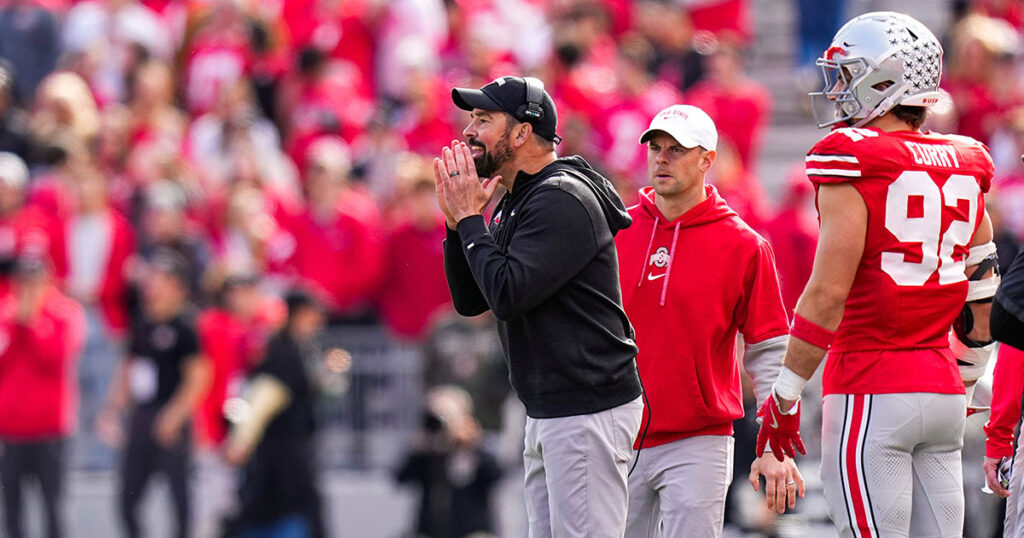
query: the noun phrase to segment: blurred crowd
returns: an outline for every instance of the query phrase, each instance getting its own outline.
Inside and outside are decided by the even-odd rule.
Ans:
[[[779,193],[766,193],[756,171],[766,129],[772,118],[772,92],[748,74],[754,36],[750,0],[5,0],[0,5],[0,266],[0,294],[7,294],[20,259],[43,259],[58,289],[84,307],[83,345],[76,378],[81,392],[79,468],[109,468],[111,460],[92,431],[129,333],[147,309],[143,285],[154,271],[153,260],[169,250],[184,261],[189,300],[201,313],[195,328],[203,354],[212,364],[210,388],[195,414],[197,444],[216,448],[226,436],[221,410],[238,378],[257,365],[268,337],[285,321],[284,292],[302,286],[325,305],[329,325],[382,324],[397,342],[423,347],[426,387],[457,385],[466,393],[441,393],[464,415],[472,408],[475,426],[459,426],[461,440],[498,435],[509,389],[489,318],[465,319],[453,315],[442,267],[443,218],[435,203],[431,158],[461,133],[469,115],[450,104],[451,87],[479,87],[500,75],[519,74],[542,78],[558,107],[561,155],[580,154],[614,181],[628,206],[647,180],[644,150],[636,141],[656,112],[673,103],[695,104],[712,115],[720,135],[718,157],[709,179],[744,219],[773,242],[787,307],[791,310],[809,274],[817,234],[812,193],[799,162]],[[931,127],[977,138],[991,146],[998,173],[989,199],[1002,259],[1009,261],[1024,236],[1024,92],[1021,82],[1023,7],[1011,0],[952,1],[954,18],[945,37],[947,110],[931,119]],[[813,58],[824,50],[847,8],[846,0],[801,1],[796,63],[814,78]],[[415,466],[405,466],[402,480],[416,480]]]

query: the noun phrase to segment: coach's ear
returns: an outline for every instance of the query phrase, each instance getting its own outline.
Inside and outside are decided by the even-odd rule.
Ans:
[[[700,170],[702,173],[706,173],[712,165],[717,155],[716,150],[707,150],[701,155],[700,162]]]
[[[521,147],[528,141],[529,141],[533,133],[533,125],[528,122],[522,122],[513,127],[512,138],[512,145],[517,148]]]

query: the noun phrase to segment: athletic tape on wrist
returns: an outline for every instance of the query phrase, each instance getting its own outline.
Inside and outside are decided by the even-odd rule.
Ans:
[[[828,350],[834,341],[836,336],[835,331],[830,331],[814,323],[807,320],[797,313],[795,313],[793,323],[790,330],[790,336],[798,338],[812,345],[823,349]]]
[[[792,401],[799,400],[803,388],[808,380],[800,376],[784,365],[780,371],[773,388],[775,394],[780,398]]]

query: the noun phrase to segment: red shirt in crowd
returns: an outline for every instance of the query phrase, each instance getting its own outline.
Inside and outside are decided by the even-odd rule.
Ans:
[[[292,54],[306,46],[312,46],[324,51],[332,58],[348,62],[360,72],[366,74],[375,73],[374,57],[376,48],[373,35],[366,22],[370,3],[363,0],[349,0],[341,3],[325,2],[318,0],[290,0],[282,3],[282,19],[290,35]],[[371,76],[365,76],[359,81],[361,95],[374,95],[374,82]]]
[[[16,320],[17,298],[13,292],[0,297],[0,437],[19,441],[35,441],[70,435],[76,428],[78,394],[75,363],[84,346],[85,324],[84,313],[78,303],[62,294],[52,286],[45,291],[41,310],[36,320],[27,325]]]
[[[704,110],[713,120],[720,136],[728,139],[735,147],[745,168],[752,168],[759,149],[761,134],[770,117],[772,100],[769,91],[762,85],[752,80],[747,79],[727,88],[712,80],[705,80],[697,83],[685,96],[685,102]]]
[[[1024,30],[1024,4],[1015,1],[999,0],[973,0],[971,3],[971,8],[973,12],[990,17],[1003,19],[1019,31]]]
[[[1006,124],[1007,115],[1014,109],[1024,103],[1024,97],[1018,91],[1007,95],[999,95],[988,85],[983,82],[951,79],[944,84],[945,89],[950,93],[955,104],[956,133],[976,139],[984,143],[989,143],[992,135],[998,128]]]
[[[251,56],[246,36],[238,32],[221,32],[205,29],[190,47],[185,56],[184,76],[186,81],[185,103],[190,116],[196,117],[214,109],[222,92],[249,72]]]
[[[334,211],[326,217],[319,217],[308,209],[289,223],[288,227],[295,240],[295,251],[289,264],[296,273],[324,295],[333,311],[340,314],[354,313],[368,307],[376,293],[383,271],[383,233],[375,203],[369,195],[353,187],[346,192]]]
[[[128,281],[125,268],[127,262],[135,252],[136,243],[134,230],[129,222],[116,209],[108,208],[102,217],[107,221],[106,228],[111,234],[109,238],[110,244],[99,286],[94,292],[108,330],[113,336],[123,336],[128,329],[130,322],[127,304]],[[67,236],[69,231],[67,225],[62,227],[63,236],[60,243],[67,247],[71,246]],[[69,253],[65,253],[65,259],[69,270],[73,260]]]
[[[763,225],[763,232],[769,240],[776,255],[776,262],[782,294],[787,313],[791,316],[795,309],[796,304],[810,276],[817,244],[818,232],[816,217],[808,203],[813,194],[812,189],[800,169],[800,177],[791,179],[788,186],[786,196],[780,211]]]
[[[689,14],[695,29],[708,31],[720,36],[737,38],[742,42],[748,42],[752,36],[752,27],[749,12],[748,0],[700,0],[695,2],[689,2]]]
[[[0,262],[13,264],[18,255],[27,251],[38,250],[43,253],[48,252],[51,241],[49,236],[50,230],[47,220],[39,208],[32,206],[26,206],[8,215],[0,216]],[[5,275],[0,277],[0,295],[6,293],[10,286],[10,279]]]
[[[34,178],[27,197],[27,206],[35,208],[41,216],[46,227],[46,235],[49,240],[48,248],[53,267],[55,277],[59,282],[67,276],[67,254],[64,229],[67,221],[73,213],[74,198],[68,183],[54,174]]]
[[[425,336],[431,321],[441,312],[446,312],[452,308],[452,302],[444,271],[442,245],[446,232],[443,216],[439,216],[435,226],[427,231],[409,222],[397,226],[389,235],[386,241],[386,275],[381,290],[379,305],[382,316],[393,333],[405,339],[417,340]]]
[[[617,170],[629,173],[638,170],[646,170],[646,146],[637,143],[641,135],[647,128],[651,119],[660,111],[674,104],[682,102],[682,97],[679,91],[669,84],[656,80],[638,95],[630,95],[616,94],[612,105],[602,113],[603,120],[595,122],[600,138],[601,152],[607,162]],[[645,174],[639,174],[646,180]]]
[[[225,439],[227,432],[224,415],[224,404],[229,397],[238,396],[241,382],[262,355],[265,343],[276,328],[280,326],[286,314],[284,304],[278,299],[267,299],[253,319],[243,320],[221,308],[211,308],[203,312],[197,320],[196,325],[202,353],[211,362],[212,374],[209,390],[196,409],[194,424],[198,443],[202,446],[217,446]]]
[[[33,211],[33,221],[42,223],[46,231],[46,237],[49,242],[48,248],[56,280],[61,284],[69,275],[71,259],[69,254],[68,227],[74,214],[74,198],[66,182],[55,176],[47,176],[36,180],[29,194],[26,211]],[[128,289],[123,267],[135,250],[135,236],[131,225],[116,209],[108,208],[106,215],[111,236],[111,243],[100,287],[95,292],[108,329],[114,335],[121,335],[129,326],[125,295]]]
[[[1009,231],[1011,235],[1019,241],[1024,241],[1024,171],[1012,171],[993,180],[993,193],[997,201],[999,217],[999,228]]]
[[[365,74],[360,72],[351,64],[334,62],[327,65],[322,74],[315,78],[303,77],[300,73],[286,78],[281,83],[279,103],[287,129],[286,138],[286,152],[300,169],[305,169],[306,152],[310,145],[323,136],[339,136],[350,145],[365,129],[376,107],[371,96],[359,93]]]

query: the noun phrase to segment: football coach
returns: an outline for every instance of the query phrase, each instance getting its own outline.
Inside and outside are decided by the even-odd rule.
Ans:
[[[557,113],[552,99],[538,79],[505,76],[477,89],[453,88],[454,105],[471,113],[468,126],[463,131],[464,141],[453,141],[434,162],[438,201],[449,227],[444,245],[445,272],[456,309],[461,315],[475,315],[491,310],[498,319],[498,329],[513,385],[527,412],[524,455],[526,504],[531,538],[565,537],[622,538],[627,510],[627,465],[640,425],[643,407],[632,328],[623,310],[614,235],[632,222],[613,186],[578,156],[557,158]],[[481,214],[500,183],[507,191],[498,204],[488,225]]]

